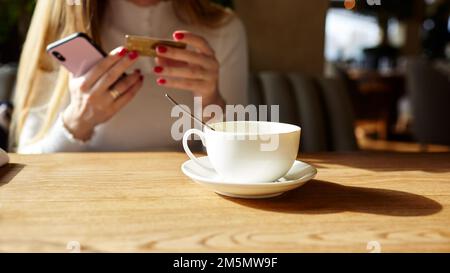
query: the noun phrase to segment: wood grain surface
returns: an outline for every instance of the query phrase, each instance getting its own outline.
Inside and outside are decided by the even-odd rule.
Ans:
[[[222,197],[194,183],[182,174],[180,166],[188,158],[182,153],[127,153],[123,154],[62,154],[26,156],[11,154],[11,164],[0,169],[0,251],[5,252],[245,252],[435,252],[450,252],[450,154],[397,154],[375,153],[324,154],[301,155],[300,159],[316,166],[319,171],[317,178],[298,189],[276,198],[264,200],[247,200]]]

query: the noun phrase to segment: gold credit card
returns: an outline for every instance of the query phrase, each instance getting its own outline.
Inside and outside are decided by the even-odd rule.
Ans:
[[[128,50],[133,51],[131,50],[137,51],[140,55],[153,57],[157,57],[156,51],[156,47],[161,45],[183,49],[185,49],[187,45],[183,43],[170,40],[166,40],[160,39],[141,36],[126,35],[126,42],[125,46]]]

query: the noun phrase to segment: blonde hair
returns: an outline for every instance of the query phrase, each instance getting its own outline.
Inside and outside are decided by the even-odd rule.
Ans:
[[[42,72],[58,72],[56,82],[49,86],[51,94],[47,106],[47,111],[40,129],[30,142],[36,142],[45,136],[53,124],[64,101],[68,95],[69,72],[60,68],[47,54],[45,50],[48,44],[76,32],[83,32],[91,36],[96,43],[100,45],[100,28],[107,1],[103,0],[82,0],[79,5],[69,5],[66,0],[38,0],[22,53],[18,72],[16,92],[14,98],[15,111],[14,111],[10,138],[12,146],[18,145],[21,132],[30,111],[35,105],[37,94],[37,83]],[[171,0],[175,12],[179,19],[188,24],[200,25],[208,27],[217,27],[227,22],[231,14],[218,5],[211,4],[209,0]]]

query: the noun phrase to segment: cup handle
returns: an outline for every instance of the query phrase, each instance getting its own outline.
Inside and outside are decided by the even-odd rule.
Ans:
[[[205,146],[206,148],[206,143],[204,133],[201,131],[197,129],[189,129],[184,135],[182,140],[183,146],[184,149],[189,158],[199,166],[205,169],[210,171],[214,169],[202,163],[191,151],[188,145],[188,141],[190,136],[194,134],[195,135],[199,136],[204,147]]]

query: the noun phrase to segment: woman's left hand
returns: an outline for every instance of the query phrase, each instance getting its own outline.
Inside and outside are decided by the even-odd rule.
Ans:
[[[154,69],[154,73],[158,76],[157,81],[158,85],[174,88],[188,90],[193,92],[194,96],[202,96],[202,101],[204,106],[212,104],[216,104],[223,107],[225,103],[219,92],[218,88],[219,72],[220,66],[214,51],[206,40],[202,37],[186,31],[176,31],[173,35],[174,40],[182,42],[195,49],[194,50],[173,48],[174,47],[160,46],[156,48],[157,53],[156,62],[157,65]]]

